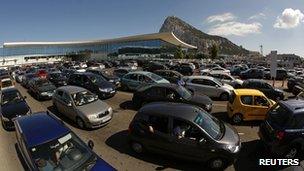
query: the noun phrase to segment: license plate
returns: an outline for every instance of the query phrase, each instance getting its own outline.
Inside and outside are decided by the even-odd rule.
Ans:
[[[110,92],[111,94],[115,93],[115,90],[114,90]]]
[[[107,116],[103,118],[102,121],[103,122],[105,122],[111,119],[111,116]]]

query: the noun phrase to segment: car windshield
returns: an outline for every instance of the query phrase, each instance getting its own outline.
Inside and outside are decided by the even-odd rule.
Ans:
[[[92,83],[96,84],[95,83],[99,84],[105,81],[106,81],[103,77],[95,74],[87,76],[89,77],[89,78],[92,82]]]
[[[217,79],[213,79],[213,81],[217,84],[221,86],[223,86],[223,83],[221,82]]]
[[[163,78],[155,74],[151,73],[148,75],[152,80],[158,81],[162,79]]]
[[[83,91],[81,92],[80,92],[73,94],[72,95],[73,100],[76,106],[80,106],[91,103],[99,99],[95,96],[95,95],[88,91]]]
[[[53,140],[43,144],[33,147],[29,149],[35,163],[39,170],[44,171],[63,170],[70,171],[75,170],[80,167],[84,165],[91,160],[94,155],[79,138],[73,133],[69,133],[58,139]]]
[[[177,89],[178,94],[182,97],[182,98],[187,100],[191,98],[192,96],[191,92],[182,86],[179,86]]]
[[[219,140],[222,136],[224,132],[224,127],[223,123],[216,118],[212,116],[206,112],[202,110],[201,109],[198,113],[198,114],[194,120],[194,122],[200,126],[203,129],[213,138],[217,140]]]
[[[12,91],[8,92],[2,93],[2,99],[1,104],[2,106],[8,104],[15,103],[21,101],[22,101],[23,98],[22,98],[21,94],[17,91]]]
[[[44,79],[39,79],[41,80],[37,80],[35,84],[39,87],[46,86],[50,86],[51,84],[48,80]]]

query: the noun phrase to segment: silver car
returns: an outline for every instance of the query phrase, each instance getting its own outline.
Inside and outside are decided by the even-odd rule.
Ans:
[[[80,128],[95,128],[100,127],[107,124],[112,119],[113,115],[113,111],[111,107],[106,103],[98,99],[98,96],[83,88],[75,86],[62,86],[57,89],[52,97],[53,105],[60,113],[75,121]]]
[[[227,84],[224,84],[212,77],[208,76],[191,76],[187,77],[183,77],[183,81],[185,82],[185,87],[190,90],[193,91],[204,94],[210,97],[220,98],[220,100],[227,100],[230,98],[229,97],[234,89],[233,87]]]

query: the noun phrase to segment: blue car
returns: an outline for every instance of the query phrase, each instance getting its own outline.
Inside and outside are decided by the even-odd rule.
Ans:
[[[142,71],[134,71],[136,72],[131,72],[123,76],[121,80],[121,88],[124,90],[137,90],[139,87],[147,85],[151,85],[157,83],[170,83],[169,81],[165,79],[160,76],[150,72]]]
[[[94,145],[92,141],[89,141],[87,145],[78,137],[54,115],[48,112],[39,112],[31,115],[17,118],[14,122],[16,131],[17,143],[20,152],[27,166],[26,170],[56,171],[93,170],[91,171],[110,170],[115,170],[112,166],[100,158],[92,150]]]

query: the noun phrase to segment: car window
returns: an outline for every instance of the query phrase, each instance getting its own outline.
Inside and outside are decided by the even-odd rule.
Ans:
[[[63,95],[63,91],[59,90],[58,90],[56,94],[60,97]]]
[[[253,103],[253,97],[251,96],[241,96],[241,102],[246,105],[252,105]]]
[[[153,131],[157,131],[159,132],[168,134],[169,130],[168,132],[168,117],[164,116],[162,116],[150,115],[148,119],[148,124],[155,130]]]
[[[265,97],[261,96],[255,96],[254,99],[254,105],[259,106],[267,106],[268,107],[269,106],[269,102],[268,101]]]
[[[178,119],[173,119],[173,126],[171,131],[171,135],[174,136],[179,139],[182,138],[186,138],[192,140],[198,140],[202,138],[203,138],[203,134],[201,130],[196,126],[188,122]]]
[[[70,97],[67,93],[63,93],[62,97],[60,98],[67,104],[71,102],[71,98]]]
[[[132,80],[137,81],[138,79],[138,75],[136,74],[131,74],[130,76],[129,74],[129,79]]]

